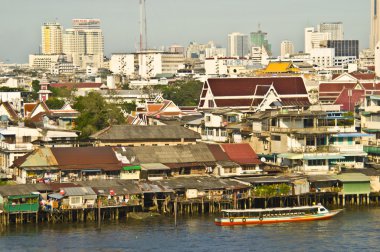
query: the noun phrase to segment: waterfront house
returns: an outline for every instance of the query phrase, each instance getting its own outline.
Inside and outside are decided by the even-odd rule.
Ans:
[[[308,180],[310,184],[310,191],[313,192],[335,192],[340,191],[338,180],[336,177],[329,175],[308,175]]]
[[[112,125],[90,136],[95,146],[154,146],[177,145],[182,145],[195,144],[197,140],[201,138],[199,134],[182,126],[162,125],[147,126],[141,125]]]
[[[241,173],[241,169],[240,165],[232,161],[231,160],[221,146],[217,144],[209,144],[208,147],[216,160],[216,170],[214,174],[221,177],[231,177],[239,175]]]
[[[98,198],[101,202],[101,207],[114,206],[140,206],[142,203],[142,197],[143,193],[136,181],[128,180],[99,180],[97,181],[84,181],[76,182],[76,184],[85,187],[91,187],[98,196]]]
[[[230,160],[240,165],[240,169],[236,169],[236,175],[240,176],[245,175],[261,174],[262,170],[258,166],[263,163],[260,161],[258,156],[252,148],[249,143],[243,143],[239,144],[222,144],[220,145],[224,152],[226,153]]]
[[[95,193],[91,187],[62,187],[60,191],[63,197],[62,200],[62,208],[65,209],[90,208],[94,208],[96,205],[97,194]]]
[[[363,174],[359,173],[341,173],[343,174],[335,175],[335,176],[339,181],[340,186],[342,189],[341,193],[345,199],[346,194],[347,195],[354,195],[358,197],[361,195],[368,197],[371,191],[370,181],[369,177]]]
[[[365,168],[363,169],[345,169],[341,172],[346,173],[356,173],[363,174],[369,177],[370,181],[371,192],[374,193],[379,193],[380,191],[380,172],[378,169],[370,168]]]
[[[310,174],[320,174],[335,173],[339,171],[341,166],[352,165],[358,168],[363,167],[365,154],[363,151],[363,146],[359,141],[355,141],[358,137],[367,136],[364,134],[356,133],[353,118],[345,115],[339,111],[333,111],[329,112],[320,110],[288,110],[280,109],[276,111],[257,113],[249,118],[252,122],[252,145],[258,153],[267,154],[275,154],[277,160],[277,164],[291,168],[293,170]]]
[[[198,143],[200,144],[188,145],[164,146],[151,146],[129,147],[121,147],[114,149],[118,152],[125,156],[125,160],[128,160],[130,165],[140,165],[142,169],[146,171],[148,178],[162,178],[166,176],[199,175],[203,175],[213,173],[215,166],[215,159],[206,144]]]
[[[41,148],[26,156],[20,158],[15,165],[15,174],[16,180],[20,183],[53,182],[70,182],[86,180],[112,179],[116,179],[120,177],[120,171],[122,168],[122,164],[120,163],[111,147],[67,147],[65,148]]]
[[[39,184],[37,185],[16,185],[0,186],[0,209],[7,213],[13,214],[14,213],[36,213],[39,209],[39,205],[40,193],[45,193],[50,190],[47,185],[43,184]]]

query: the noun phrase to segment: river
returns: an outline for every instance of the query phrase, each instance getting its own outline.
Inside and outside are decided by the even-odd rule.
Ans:
[[[264,225],[221,227],[213,225],[213,216],[182,217],[178,219],[178,227],[174,228],[174,221],[172,217],[160,216],[142,220],[135,220],[131,219],[103,224],[99,231],[95,223],[79,224],[33,224],[13,226],[0,228],[0,251],[137,251],[362,251],[380,251],[380,208],[361,208],[359,209],[347,210],[330,220],[298,223],[287,223]]]

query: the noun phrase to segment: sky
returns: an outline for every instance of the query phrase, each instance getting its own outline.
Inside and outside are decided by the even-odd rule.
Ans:
[[[316,26],[322,22],[343,22],[345,39],[359,39],[361,49],[368,47],[370,30],[370,0],[212,0],[146,0],[148,39],[148,47],[157,49],[174,44],[186,46],[192,41],[200,43],[206,43],[211,40],[223,47],[227,47],[227,34],[234,32],[240,32],[248,34],[253,31],[257,31],[259,22],[262,30],[268,33],[268,38],[275,56],[279,54],[281,40],[292,40],[296,51],[302,51],[304,46],[304,27]],[[66,28],[71,28],[71,18],[100,18],[105,41],[105,54],[109,57],[111,53],[124,52],[134,52],[138,46],[139,36],[139,0],[0,0],[0,62],[13,63],[27,63],[29,54],[38,53],[41,42],[41,25],[45,22],[57,21]]]

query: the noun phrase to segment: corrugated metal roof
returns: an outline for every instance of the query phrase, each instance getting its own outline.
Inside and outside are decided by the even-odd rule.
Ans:
[[[92,195],[96,195],[96,194],[91,187],[64,187],[66,188],[61,188],[65,191],[64,196],[81,196]]]
[[[341,173],[343,174],[335,175],[335,176],[339,181],[346,182],[370,182],[370,178],[367,176],[363,174],[359,173]]]
[[[26,159],[21,165],[21,167],[33,167],[37,166],[44,167],[52,166],[56,166],[59,164],[58,163],[52,152],[50,148],[40,148],[35,151],[30,155],[26,158]]]
[[[171,169],[167,166],[163,164],[159,163],[143,163],[142,165],[141,163],[141,168],[145,169],[146,170],[169,170]]]
[[[257,164],[261,164],[261,162],[255,152],[249,144],[244,143],[242,144],[222,144],[221,146],[231,160],[241,165],[248,165],[252,164],[256,165]]]
[[[177,125],[157,125],[153,126],[135,125],[113,125],[109,127],[92,135],[90,138],[107,141],[122,140],[126,141],[139,140],[165,139],[182,139],[180,138],[189,139],[199,139],[201,138],[199,133]]]

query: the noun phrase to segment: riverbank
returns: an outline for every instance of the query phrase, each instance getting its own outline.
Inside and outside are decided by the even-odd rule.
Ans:
[[[96,223],[75,223],[71,224],[59,223],[46,223],[18,225],[12,225],[0,228],[0,251],[97,251],[226,251],[276,251],[280,250],[285,251],[376,251],[380,245],[377,228],[380,224],[380,208],[374,207],[352,207],[331,220],[299,223],[283,223],[279,224],[225,227],[217,227],[213,222],[215,214],[209,214],[190,216],[178,216],[178,226],[174,227],[174,218],[170,215],[165,215],[139,220],[129,218],[112,221],[105,221],[99,230]]]

